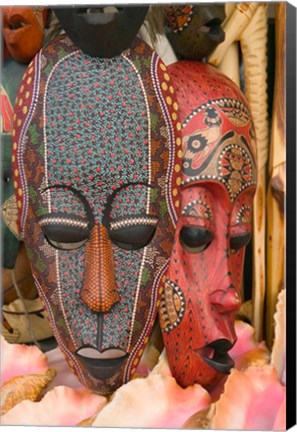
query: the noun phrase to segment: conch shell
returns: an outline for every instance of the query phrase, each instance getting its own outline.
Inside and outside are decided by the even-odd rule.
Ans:
[[[275,326],[275,337],[272,349],[271,358],[271,363],[275,368],[277,372],[278,377],[282,383],[282,384],[286,385],[286,292],[284,288],[278,295],[278,300],[276,308],[276,312],[274,316]]]
[[[23,401],[1,417],[1,425],[20,425],[43,426],[75,426],[79,424],[84,420],[93,416],[106,404],[106,398],[102,396],[96,395],[89,390],[84,388],[77,389],[73,389],[63,386],[58,386],[46,393],[40,401],[34,402],[27,400]]]
[[[250,366],[261,366],[269,363],[270,359],[270,355],[269,351],[266,346],[264,341],[258,343],[255,338],[255,330],[252,326],[245,322],[237,320],[235,323],[235,329],[237,337],[237,341],[234,346],[229,352],[229,355],[234,359],[235,363],[235,368],[239,370],[243,370],[248,368]]]
[[[92,426],[103,427],[170,428],[178,428],[193,414],[208,407],[211,403],[211,399],[207,391],[197,384],[184,389],[179,386],[174,378],[168,375],[169,370],[164,353],[159,363],[147,378],[136,378],[119,388],[113,395],[111,400],[100,412],[92,424]],[[164,370],[165,375],[161,374]]]
[[[2,335],[1,337],[1,384],[2,384],[14,377],[21,376],[27,374],[31,374],[46,373],[48,366],[47,357],[35,346],[30,346],[18,344],[11,344],[6,341]]]
[[[1,416],[7,412],[20,402],[24,400],[29,400],[33,401],[37,400],[41,392],[52,380],[56,376],[56,371],[50,367],[45,373],[23,375],[12,378],[4,383],[1,387]]]
[[[250,367],[243,372],[233,369],[228,379],[225,384],[225,389],[219,400],[215,405],[215,414],[210,424],[210,429],[261,430],[276,430],[276,423],[278,428],[285,430],[286,426],[285,422],[281,424],[285,419],[283,413],[286,396],[285,389],[278,380],[276,372],[273,366],[268,365],[257,367]]]
[[[230,430],[286,430],[286,398],[285,387],[278,381],[275,369],[270,365],[261,366],[250,367],[243,371],[233,369],[225,384],[224,390],[219,400],[206,409],[196,413],[187,420],[182,427],[188,429],[208,429],[215,430],[219,429]]]

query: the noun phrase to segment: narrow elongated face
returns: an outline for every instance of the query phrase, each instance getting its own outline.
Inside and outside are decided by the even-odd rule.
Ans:
[[[128,380],[135,370],[151,331],[156,315],[157,291],[161,277],[167,267],[173,239],[178,196],[173,195],[172,185],[175,180],[175,165],[180,166],[175,153],[175,142],[178,136],[177,107],[165,66],[154,52],[140,40],[122,55],[109,60],[94,58],[75,48],[69,38],[65,36],[59,38],[40,53],[29,67],[21,83],[16,104],[15,129],[14,176],[21,228],[38,290],[47,310],[57,341],[82,383],[93,390],[102,394],[111,392]]]
[[[11,56],[16,60],[22,63],[29,63],[41,48],[43,43],[44,31],[47,15],[47,8],[43,7],[27,7],[15,6],[9,7],[7,6],[2,8],[3,20],[3,34],[7,48]]]
[[[244,98],[238,88],[226,77],[207,64],[180,61],[169,68],[177,92],[182,124],[183,156],[182,172],[181,213],[177,226],[172,256],[163,289],[160,308],[160,321],[169,362],[173,375],[183,387],[197,383],[209,388],[233,367],[233,361],[228,352],[236,341],[234,326],[235,315],[241,304],[241,286],[245,247],[251,238],[252,206],[256,186],[255,147],[253,124]]]

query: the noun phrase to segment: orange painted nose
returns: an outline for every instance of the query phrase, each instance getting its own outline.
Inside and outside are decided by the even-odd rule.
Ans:
[[[84,302],[92,311],[105,313],[109,311],[119,299],[115,281],[114,262],[113,258],[112,245],[105,227],[101,225],[96,226],[92,229],[90,238],[87,243],[85,253],[85,271],[82,291],[81,292],[81,297]]]

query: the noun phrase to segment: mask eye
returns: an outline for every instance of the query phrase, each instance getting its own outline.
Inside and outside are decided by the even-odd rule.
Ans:
[[[118,245],[121,249],[130,250],[136,250],[144,247],[148,245],[154,236],[156,230],[157,222],[157,218],[154,219],[148,219],[147,223],[140,223],[136,225],[125,226],[125,222],[123,222],[123,226],[118,226],[122,224],[119,223],[112,224],[109,234],[110,238],[114,244]]]
[[[70,242],[72,243],[59,242],[51,240],[47,235],[46,237],[47,241],[54,247],[57,249],[64,250],[73,250],[78,249],[86,243],[87,239],[84,240],[80,242]]]
[[[233,235],[230,239],[230,247],[231,253],[235,253],[236,252],[241,248],[247,246],[251,238],[251,233],[243,233],[245,234],[241,234],[234,236]]]
[[[185,250],[191,253],[199,253],[205,250],[209,245],[213,239],[213,233],[206,229],[199,227],[192,226],[188,227],[182,227],[180,234],[180,241],[182,245]]]
[[[88,240],[90,233],[88,223],[81,219],[76,218],[76,219],[61,217],[53,215],[50,215],[41,217],[39,220],[42,230],[46,238],[50,245],[58,249],[67,250],[72,250],[80,248]]]

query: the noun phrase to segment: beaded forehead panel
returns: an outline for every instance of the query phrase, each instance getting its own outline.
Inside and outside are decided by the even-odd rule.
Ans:
[[[55,335],[70,364],[85,385],[101,393],[109,393],[128,380],[135,370],[149,336],[156,314],[158,284],[168,264],[179,207],[180,163],[181,125],[178,121],[178,109],[173,88],[165,66],[157,55],[143,42],[136,40],[133,46],[121,55],[110,59],[93,58],[76,49],[68,37],[64,36],[57,39],[39,54],[29,66],[20,86],[15,109],[14,179],[19,210],[19,222],[30,257],[37,286],[48,311]],[[126,356],[108,363],[89,361],[85,363],[78,354],[83,347],[103,353],[113,349],[121,350]]]

